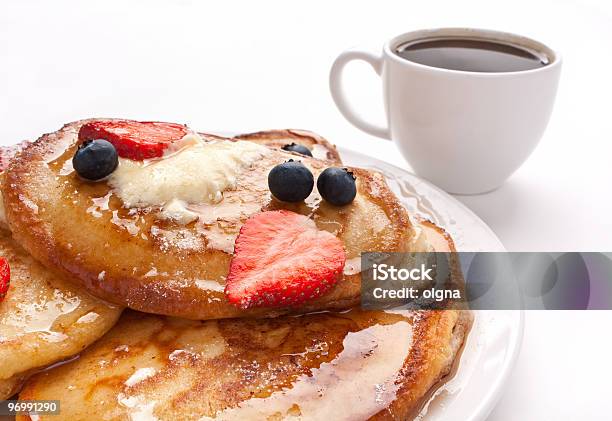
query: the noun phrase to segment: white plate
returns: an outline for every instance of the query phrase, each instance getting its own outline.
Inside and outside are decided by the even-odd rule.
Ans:
[[[501,396],[504,385],[517,358],[522,340],[524,325],[524,311],[481,310],[475,312],[474,324],[468,336],[455,376],[438,390],[423,410],[419,417],[429,421],[436,420],[482,420],[487,417]],[[467,207],[440,189],[405,170],[387,163],[341,147],[339,151],[343,161],[348,165],[374,169],[384,173],[390,186],[410,212],[427,218],[444,228],[451,234],[459,251],[505,251],[503,245],[487,225]]]

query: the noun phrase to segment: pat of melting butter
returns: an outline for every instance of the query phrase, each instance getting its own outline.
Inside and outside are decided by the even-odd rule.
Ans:
[[[198,216],[187,210],[188,204],[215,203],[220,201],[224,191],[235,186],[238,175],[270,151],[265,147],[248,141],[231,141],[205,142],[197,135],[189,134],[179,143],[185,147],[160,159],[143,162],[120,158],[119,166],[108,179],[109,184],[127,208],[156,206],[161,208],[160,217],[167,219],[172,219],[184,224],[193,221]]]

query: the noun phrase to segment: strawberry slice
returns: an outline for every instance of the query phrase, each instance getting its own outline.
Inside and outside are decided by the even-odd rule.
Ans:
[[[244,309],[255,307],[283,307],[299,305],[305,301],[321,296],[335,284],[342,274],[346,258],[343,244],[337,237],[326,231],[318,230],[314,222],[305,216],[286,210],[279,210],[259,213],[248,219],[241,229],[235,244],[235,249],[226,283],[225,293],[229,302]]]
[[[81,141],[100,139],[105,139],[114,145],[120,157],[136,160],[140,160],[161,157],[170,144],[179,140],[187,134],[187,128],[183,125],[173,123],[151,122],[140,122],[128,120],[101,120],[87,123],[80,127],[78,136]]]
[[[0,302],[3,300],[7,293],[10,285],[10,269],[8,261],[4,258],[0,256]]]

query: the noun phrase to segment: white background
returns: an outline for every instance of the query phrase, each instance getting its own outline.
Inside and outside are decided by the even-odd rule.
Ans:
[[[544,139],[527,163],[501,189],[483,196],[458,197],[494,229],[509,251],[612,251],[612,152],[610,99],[612,92],[612,13],[605,1],[377,1],[362,2],[200,1],[2,1],[0,8],[0,143],[8,144],[58,129],[63,123],[82,118],[102,116],[186,122],[196,129],[242,132],[271,128],[306,128],[321,133],[331,141],[407,167],[391,143],[369,137],[346,123],[333,105],[327,87],[328,70],[335,56],[348,46],[363,45],[377,49],[391,36],[413,29],[444,26],[473,26],[517,32],[541,40],[561,52],[565,60],[556,108]],[[491,415],[491,420],[609,419],[612,312],[530,312],[527,316],[523,351],[500,404]],[[379,80],[368,67],[357,64],[349,68],[347,84],[358,107],[368,118],[383,120]]]

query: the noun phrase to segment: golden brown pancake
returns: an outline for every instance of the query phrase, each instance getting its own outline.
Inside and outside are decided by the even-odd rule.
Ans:
[[[234,139],[254,142],[279,149],[286,145],[293,143],[305,146],[310,150],[314,158],[324,160],[330,161],[338,165],[342,164],[341,159],[336,147],[320,135],[310,131],[297,129],[287,129],[283,130],[270,130],[238,135]]]
[[[363,251],[395,252],[406,250],[413,239],[414,231],[407,213],[379,173],[351,167],[357,178],[357,198],[350,204],[339,208],[321,200],[316,189],[305,202],[297,204],[281,203],[272,198],[267,186],[267,174],[272,167],[289,159],[296,159],[296,155],[275,149],[238,175],[235,188],[225,191],[221,203],[196,206],[201,220],[184,226],[168,221],[159,221],[156,209],[127,209],[106,182],[83,182],[72,169],[71,160],[78,145],[77,135],[83,121],[69,124],[57,132],[46,135],[26,147],[10,164],[2,189],[8,221],[14,236],[34,257],[49,267],[81,283],[94,295],[117,304],[146,312],[197,319],[249,316],[270,316],[293,311],[306,312],[315,310],[347,308],[358,303],[360,292],[359,255]],[[288,209],[311,217],[319,228],[330,231],[343,241],[348,259],[344,275],[330,292],[300,308],[241,310],[226,302],[223,290],[235,239],[243,222],[253,213],[280,208]],[[329,166],[329,162],[301,156],[301,160],[315,175]]]
[[[0,305],[0,399],[6,399],[16,391],[26,376],[35,370],[66,359],[79,352],[99,338],[116,323],[122,310],[117,306],[101,301],[51,273],[39,264],[11,239],[9,232],[0,229],[0,255],[8,260],[11,273],[11,281],[9,291]]]
[[[19,396],[21,400],[61,399],[61,415],[57,417],[40,416],[40,420],[89,420],[95,413],[97,419],[114,420],[132,419],[137,420],[276,420],[285,419],[322,420],[406,419],[418,410],[429,390],[450,370],[470,323],[470,313],[457,311],[389,312],[352,310],[341,313],[329,312],[299,316],[286,316],[270,319],[236,319],[197,321],[126,312],[117,326],[74,361],[31,378]]]
[[[27,377],[27,375],[16,375],[8,379],[4,379],[0,380],[0,400],[8,399],[14,395],[19,392]]]

